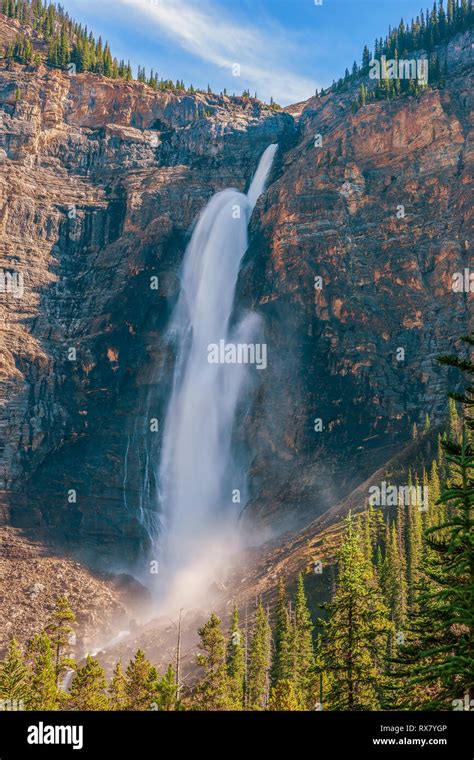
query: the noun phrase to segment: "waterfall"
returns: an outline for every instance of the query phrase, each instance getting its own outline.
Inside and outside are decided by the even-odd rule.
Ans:
[[[186,250],[182,265],[180,293],[170,321],[168,337],[175,350],[175,364],[172,389],[164,426],[161,458],[158,475],[161,497],[160,536],[155,536],[159,556],[167,577],[182,573],[182,585],[189,587],[191,574],[196,581],[196,565],[218,558],[220,552],[230,550],[238,516],[244,505],[235,494],[245,494],[245,474],[239,472],[233,460],[231,442],[236,410],[250,367],[242,363],[209,363],[209,346],[233,343],[247,346],[259,331],[259,320],[256,314],[246,314],[234,328],[230,325],[240,264],[248,246],[248,226],[253,209],[264,187],[278,146],[274,143],[264,151],[247,195],[230,188],[214,195],[201,214]]]

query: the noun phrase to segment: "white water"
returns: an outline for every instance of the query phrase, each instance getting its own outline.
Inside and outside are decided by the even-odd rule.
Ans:
[[[169,336],[176,350],[173,385],[165,423],[159,475],[161,498],[160,536],[155,536],[155,553],[160,555],[160,578],[163,570],[168,584],[173,584],[175,594],[194,597],[210,579],[224,557],[237,545],[237,518],[245,505],[245,474],[239,471],[233,460],[231,445],[236,408],[248,376],[255,368],[237,364],[229,365],[208,363],[208,345],[223,339],[227,342],[248,343],[258,335],[260,322],[256,315],[248,313],[234,329],[230,325],[240,264],[248,246],[248,226],[253,209],[264,188],[278,145],[270,145],[263,154],[247,195],[231,188],[217,193],[209,202],[199,218],[183,260],[181,279],[181,291],[171,319]],[[233,489],[241,490],[241,503],[233,503]]]

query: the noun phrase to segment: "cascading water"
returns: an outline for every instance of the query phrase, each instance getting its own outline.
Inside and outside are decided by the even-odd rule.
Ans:
[[[180,294],[170,322],[169,339],[175,347],[176,356],[172,390],[164,428],[161,460],[158,475],[161,496],[159,534],[154,536],[155,550],[167,581],[175,583],[177,575],[188,590],[192,579],[198,581],[200,563],[206,564],[230,549],[237,517],[243,506],[242,502],[233,503],[232,493],[245,492],[245,484],[233,461],[231,443],[235,412],[248,369],[245,364],[213,364],[208,361],[208,347],[221,341],[247,344],[258,332],[259,320],[255,314],[247,314],[233,330],[230,325],[240,264],[248,246],[247,229],[253,209],[264,187],[278,146],[274,143],[264,151],[247,195],[230,188],[218,193],[210,200],[199,219],[183,259]]]

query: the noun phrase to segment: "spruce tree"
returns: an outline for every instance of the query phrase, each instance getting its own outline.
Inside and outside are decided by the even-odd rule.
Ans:
[[[124,709],[127,711],[146,711],[151,709],[153,701],[156,697],[156,672],[142,650],[138,649],[133,660],[131,660],[126,670],[125,697],[125,705]]]
[[[271,680],[274,687],[278,681],[290,679],[293,675],[291,652],[292,642],[292,634],[285,585],[283,579],[279,579],[278,594],[275,612],[274,630],[273,641],[274,642],[271,675]]]
[[[260,598],[257,605],[252,636],[249,648],[248,661],[247,696],[249,710],[262,710],[266,708],[269,694],[269,676],[271,651],[270,647],[271,632],[267,615]]]
[[[338,578],[336,592],[331,603],[325,605],[329,613],[329,620],[324,622],[324,660],[329,682],[327,700],[331,709],[342,710],[373,710],[380,706],[382,699],[384,660],[387,644],[387,636],[391,628],[386,607],[381,596],[376,576],[364,555],[360,538],[354,527],[353,517],[349,515],[338,558]]]
[[[429,562],[424,573],[425,579],[418,591],[417,599],[419,611],[415,619],[415,636],[402,653],[401,661],[408,665],[412,683],[422,688],[420,704],[426,709],[452,709],[457,702],[466,698],[473,704],[474,696],[474,520],[473,512],[474,498],[474,458],[473,443],[474,421],[472,413],[474,406],[473,361],[455,356],[444,356],[440,358],[442,364],[462,370],[469,377],[465,392],[450,394],[451,399],[462,403],[465,418],[449,428],[454,438],[447,438],[443,444],[449,475],[442,485],[439,500],[447,509],[445,519],[425,530],[425,540],[429,548],[428,556]],[[462,338],[470,347],[474,346],[474,335]]]
[[[102,711],[107,710],[109,705],[107,696],[105,692],[107,685],[103,668],[93,657],[87,656],[86,662],[83,667],[78,668],[72,680],[67,705],[68,709],[78,711]]]
[[[160,709],[164,711],[176,711],[179,707],[177,696],[177,686],[176,675],[173,667],[170,663],[158,685],[159,705]]]
[[[237,606],[234,606],[231,624],[230,635],[230,639],[227,646],[227,670],[229,682],[230,700],[230,705],[233,710],[242,710],[244,706],[245,657],[245,649],[243,635],[239,625],[239,615]]]
[[[226,641],[221,629],[221,621],[216,614],[212,613],[211,617],[198,631],[201,641],[199,645],[201,651],[197,659],[198,663],[204,670],[204,675],[197,687],[195,695],[195,702],[197,709],[205,711],[219,711],[229,709],[229,683],[226,662]]]
[[[394,633],[398,631],[402,631],[405,623],[407,608],[407,590],[403,559],[399,540],[397,523],[393,522],[391,526],[388,530],[388,537],[385,558],[383,563],[382,580],[385,601],[390,612],[391,618],[394,624]]]
[[[30,696],[30,673],[28,668],[25,663],[22,651],[17,641],[13,638],[9,645],[6,657],[4,661],[0,663],[0,700],[10,703],[11,709],[23,709],[23,704],[27,702]]]
[[[74,632],[75,615],[69,605],[67,597],[61,596],[55,600],[55,607],[50,619],[45,628],[45,631],[49,637],[53,649],[54,655],[56,679],[56,684],[59,688],[59,682],[62,675],[69,667],[73,667],[74,665],[70,658],[70,642]]]
[[[293,677],[295,688],[295,692],[303,708],[308,708],[311,698],[312,671],[314,664],[314,656],[312,635],[313,627],[305,593],[303,576],[302,572],[298,576],[294,610],[294,624],[292,644],[292,655]]]
[[[45,711],[56,710],[58,707],[59,696],[56,684],[56,673],[53,650],[49,638],[45,633],[37,634],[29,643],[27,650],[28,658],[31,664],[31,689],[27,703],[27,710],[41,710]]]
[[[268,706],[268,710],[273,711],[298,711],[300,708],[300,703],[294,691],[293,683],[287,679],[281,679],[273,686]]]
[[[408,485],[409,503],[407,509],[407,567],[408,589],[408,602],[409,608],[413,608],[416,594],[415,589],[420,577],[420,567],[422,556],[422,542],[423,528],[421,514],[417,500],[412,498],[413,490],[412,474],[409,470],[408,477]]]
[[[120,711],[125,709],[127,699],[126,688],[126,678],[124,674],[121,662],[119,660],[114,667],[112,679],[108,690],[109,700],[109,709],[115,711]]]

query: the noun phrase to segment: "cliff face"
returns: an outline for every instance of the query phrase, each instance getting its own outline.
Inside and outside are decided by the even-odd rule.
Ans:
[[[139,461],[129,446],[137,447],[137,418],[142,420],[151,388],[154,416],[163,420],[170,381],[170,359],[163,345],[163,333],[178,290],[177,273],[193,222],[213,193],[230,185],[244,191],[266,146],[274,141],[281,145],[269,188],[253,215],[251,242],[239,283],[239,303],[263,314],[270,361],[249,414],[243,415],[237,432],[253,454],[250,517],[283,522],[306,510],[316,515],[362,481],[409,438],[411,426],[429,414],[436,420],[444,406],[444,380],[433,360],[468,324],[468,295],[451,291],[451,274],[468,266],[467,221],[472,142],[469,131],[469,35],[452,47],[445,89],[414,98],[367,106],[352,114],[349,95],[310,100],[299,119],[248,100],[153,91],[142,85],[15,65],[0,68],[1,143],[0,264],[7,292],[0,293],[0,510],[12,524],[33,528],[101,558],[134,557],[144,537],[139,519]],[[0,15],[0,38],[9,36],[5,20]],[[313,432],[315,418],[322,418],[323,432]],[[314,148],[315,134],[322,134],[323,148]],[[405,219],[396,218],[399,203],[405,206]],[[404,362],[395,359],[399,347],[406,349]],[[322,276],[322,289],[314,289],[316,276]],[[7,283],[25,286],[21,294]],[[156,275],[158,290],[149,286]]]
[[[291,510],[317,512],[337,502],[409,442],[414,422],[421,429],[428,414],[435,425],[445,413],[447,385],[457,381],[435,362],[437,354],[452,351],[453,341],[469,327],[473,292],[452,292],[452,275],[472,265],[471,226],[473,146],[472,125],[472,33],[454,39],[446,50],[446,79],[444,89],[426,92],[421,97],[371,103],[353,112],[354,92],[311,99],[303,108],[299,120],[300,140],[285,156],[282,174],[271,186],[253,224],[253,240],[242,275],[241,295],[264,315],[269,345],[269,368],[248,434],[258,455],[254,464],[254,509],[274,523],[282,500]],[[314,431],[316,418],[322,419],[322,432]]]

